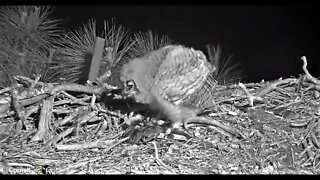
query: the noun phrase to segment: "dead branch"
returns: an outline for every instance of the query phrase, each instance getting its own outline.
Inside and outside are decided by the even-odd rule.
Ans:
[[[307,58],[304,56],[302,56],[301,59],[303,61],[303,65],[302,68],[305,73],[305,75],[307,79],[308,80],[313,83],[317,85],[320,85],[320,80],[319,80],[311,75],[307,69]]]
[[[116,146],[122,143],[123,142],[124,142],[130,137],[125,137],[125,138],[118,140],[116,140],[116,142],[103,150],[104,153],[106,153]]]
[[[44,99],[42,105],[41,111],[40,118],[38,126],[38,129],[35,135],[31,140],[32,141],[38,141],[43,140],[46,134],[49,129],[49,123],[51,119],[52,112],[54,99],[53,96],[52,96],[47,99]]]
[[[96,100],[96,95],[94,94],[92,94],[91,102],[90,103],[90,107],[95,110],[97,110],[97,108],[95,104]]]
[[[252,95],[251,96],[248,90],[247,90],[244,84],[240,83],[239,82],[239,87],[241,87],[244,91],[246,95],[248,100],[248,104],[251,106],[253,106],[253,102],[254,98]]]
[[[53,94],[57,94],[57,92],[64,91],[82,92],[83,93],[94,94],[99,95],[106,89],[99,87],[90,87],[78,84],[72,83],[68,84],[63,84],[55,86],[50,90],[49,91],[48,93]]]
[[[157,163],[162,166],[169,170],[173,173],[175,173],[172,167],[169,166],[164,163],[163,163],[161,159],[159,159],[158,150],[157,145],[156,147],[156,142],[154,141],[150,142],[153,144],[155,151],[155,156],[154,157]]]
[[[30,87],[29,87],[32,91],[34,89],[37,84],[38,84],[41,77],[41,75],[38,75],[34,81],[32,82]]]
[[[22,85],[22,84],[17,83],[13,85],[13,86],[5,88],[0,90],[0,95],[10,91],[11,89],[15,89],[23,86]]]
[[[213,119],[209,119],[204,117],[198,117],[190,119],[189,123],[194,123],[210,125],[218,127],[231,134],[237,136],[235,137],[245,138],[245,136],[241,134],[242,133],[236,131],[236,129],[234,129],[231,127],[224,125],[217,121]]]
[[[310,89],[314,89],[318,91],[320,91],[320,85],[311,83],[309,82],[303,81],[300,83],[304,86],[309,88]],[[306,79],[306,76],[304,76],[303,79]]]
[[[59,134],[58,134],[53,137],[48,141],[45,143],[44,147],[45,149],[50,147],[52,145],[56,145],[57,142],[63,138],[67,136],[74,131],[74,129],[76,128],[72,127],[64,131]]]
[[[229,134],[231,133],[224,131],[226,130],[222,130],[222,129],[215,126],[208,126],[208,128],[223,135],[223,136],[230,137],[231,139],[232,135],[233,134]]]
[[[108,124],[106,120],[103,120],[100,127],[99,128],[96,134],[98,135],[96,136],[101,136],[104,132],[105,130],[108,126]]]
[[[79,120],[78,120],[80,124],[78,125],[82,125],[89,122],[92,123],[90,122],[94,122],[98,120],[99,122],[101,119],[101,117],[97,117],[97,112],[95,111],[93,111],[89,113],[84,115],[80,115]]]
[[[61,91],[62,95],[63,94],[72,100],[71,102],[75,102],[79,104],[84,105],[85,106],[90,104],[87,103],[83,101],[89,100],[88,99],[88,97],[85,97],[80,99],[75,97],[68,93],[64,91]]]
[[[33,113],[34,113],[39,110],[39,106],[36,106],[32,107],[33,108],[27,110],[25,114],[25,119],[29,119],[27,118]]]
[[[19,143],[22,143],[23,141],[28,139],[29,137],[30,136],[35,133],[36,133],[37,130],[35,129],[33,129],[31,130],[22,136],[20,140],[19,139]]]
[[[79,114],[84,114],[84,111],[85,113],[88,109],[89,108],[85,106],[81,106],[77,108],[76,107],[75,111],[74,111],[67,117],[57,123],[56,127],[61,126],[73,120],[74,118],[79,117]]]
[[[16,89],[12,88],[10,91],[11,98],[11,102],[15,112],[16,112],[17,115],[22,124],[22,127],[20,127],[21,129],[24,125],[25,119],[22,112],[22,108],[17,97],[18,97],[18,94]]]
[[[295,99],[295,100],[282,105],[280,105],[274,108],[273,110],[283,109],[284,108],[288,107],[297,103],[300,103],[301,101],[301,99]]]
[[[100,104],[96,104],[97,108],[99,112],[100,113],[104,113],[108,115],[110,115],[116,117],[122,117],[120,115],[114,112],[107,109],[102,108]]]
[[[12,116],[16,113],[13,111],[8,111],[10,112],[0,114],[0,119],[5,118],[9,116]]]
[[[35,96],[31,98],[20,100],[19,102],[22,107],[34,104],[39,102],[43,99],[49,96],[48,94],[41,94],[36,96]],[[3,113],[10,109],[10,103],[5,103],[7,104],[0,104],[0,113]]]
[[[53,104],[56,106],[66,104],[79,104],[85,106],[89,105],[89,103],[84,102],[87,101],[91,99],[91,97],[89,96],[86,97],[81,98],[77,98],[73,100],[69,99],[65,99],[58,101],[57,101]]]
[[[284,84],[293,83],[297,84],[298,83],[297,79],[289,78],[285,79],[280,79],[270,84],[264,88],[258,93],[254,96],[259,97],[263,98],[262,97],[264,96],[277,88],[277,86],[283,85]]]
[[[68,114],[73,112],[73,110],[64,108],[55,108],[54,110],[53,108],[53,113],[60,114]]]
[[[219,104],[229,102],[239,101],[247,98],[245,97],[236,97],[234,98],[224,99],[217,101],[216,100],[216,104]]]
[[[39,81],[41,77],[42,76],[37,76],[35,80],[32,79],[28,77],[18,75],[14,77],[18,82],[22,82],[22,83],[26,84],[25,82],[29,83],[28,84],[29,89],[30,88],[34,88],[36,85],[45,86],[46,84],[47,83],[39,82]]]
[[[55,146],[57,150],[65,150],[63,151],[72,150],[78,150],[92,148],[106,148],[107,152],[108,151],[117,145],[123,142],[129,138],[127,136],[126,138],[119,140],[96,140],[92,142],[81,144],[64,145],[60,145],[58,144]]]
[[[314,133],[315,132],[311,132],[310,135],[310,141],[314,144],[317,149],[319,149],[320,148],[320,144],[318,140],[317,139],[317,138]]]

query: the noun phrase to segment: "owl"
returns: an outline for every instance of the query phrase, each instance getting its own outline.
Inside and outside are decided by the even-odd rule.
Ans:
[[[205,55],[200,51],[180,45],[168,45],[159,49],[152,51],[141,57],[135,58],[122,66],[120,77],[121,80],[124,84],[123,93],[129,97],[133,97],[137,103],[147,104],[150,110],[158,113],[159,117],[169,121],[173,128],[178,128],[182,125],[186,130],[188,122],[205,108],[214,106],[212,91],[216,83],[211,75],[216,69],[213,65],[208,62]]]

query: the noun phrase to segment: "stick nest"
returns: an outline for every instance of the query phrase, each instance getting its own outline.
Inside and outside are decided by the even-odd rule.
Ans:
[[[204,116],[212,120],[213,124],[190,123],[189,128],[194,132],[194,136],[188,137],[177,133],[165,134],[158,120],[155,126],[145,113],[129,113],[135,105],[122,99],[117,89],[109,86],[102,86],[71,84],[52,84],[39,82],[39,77],[33,80],[22,76],[16,77],[17,83],[0,91],[0,152],[1,156],[0,173],[5,174],[25,173],[36,174],[316,174],[320,173],[320,124],[319,120],[320,112],[320,81],[308,73],[306,57],[302,57],[304,74],[297,78],[278,79],[271,82],[249,83],[242,83],[225,86],[218,85],[214,91],[214,95],[217,108],[207,112]],[[234,132],[238,133],[237,137]]]

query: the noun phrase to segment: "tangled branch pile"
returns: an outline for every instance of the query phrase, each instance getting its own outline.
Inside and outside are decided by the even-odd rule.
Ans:
[[[117,88],[74,84],[56,84],[40,82],[38,77],[34,80],[21,76],[16,76],[17,84],[0,90],[0,142],[2,158],[2,173],[9,173],[10,167],[22,166],[34,169],[41,167],[52,173],[139,173],[238,173],[245,174],[268,173],[319,173],[320,161],[320,126],[319,122],[320,110],[319,96],[320,86],[320,81],[310,75],[306,67],[307,63],[306,57],[302,57],[304,74],[298,78],[279,79],[272,82],[267,82],[226,85],[219,85],[215,91],[215,99],[218,109],[207,114],[214,122],[210,126],[206,125],[190,124],[195,136],[191,138],[183,138],[177,134],[168,137],[161,130],[161,126],[150,124],[151,120],[146,118],[146,113],[135,116],[128,114],[131,102],[124,101]],[[235,137],[230,129],[235,129],[242,137]],[[141,130],[128,133],[132,128]]]

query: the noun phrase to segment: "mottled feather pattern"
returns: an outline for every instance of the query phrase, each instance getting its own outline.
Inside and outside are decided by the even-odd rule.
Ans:
[[[159,92],[163,98],[177,105],[183,102],[183,99],[185,99],[201,87],[207,76],[210,72],[211,64],[206,63],[207,61],[205,55],[200,51],[196,51],[190,48],[186,48],[182,46],[178,46],[170,52],[163,61],[161,65],[158,70],[158,76],[156,76],[155,83],[153,87],[154,90]]]
[[[149,53],[142,57],[133,59],[123,66],[121,73],[121,80],[126,84],[127,81],[134,81],[136,88],[131,92],[137,102],[148,104],[150,108],[157,111],[166,118],[172,121],[174,126],[179,126],[182,122],[185,126],[190,118],[195,117],[200,111],[200,109],[213,106],[214,104],[212,96],[212,91],[215,85],[215,81],[210,74],[216,69],[206,60],[206,56],[200,51],[189,48],[179,45],[169,45]]]

